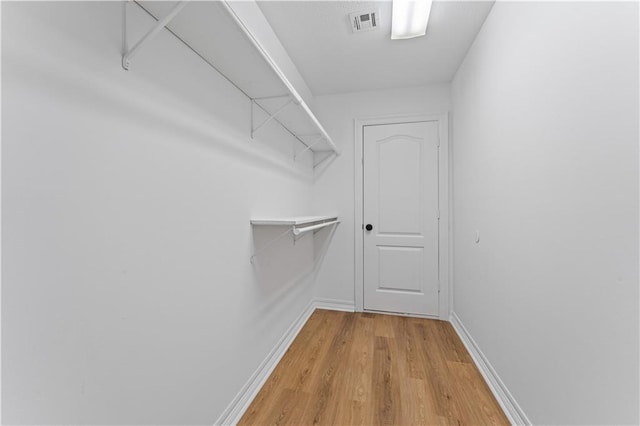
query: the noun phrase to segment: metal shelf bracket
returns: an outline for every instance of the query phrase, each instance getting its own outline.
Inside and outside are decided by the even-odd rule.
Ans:
[[[127,31],[126,32],[127,24],[127,11],[128,5],[132,1],[127,1],[124,6],[123,19],[123,50],[122,65],[125,70],[129,70],[131,60],[139,51],[142,46],[149,40],[155,37],[186,5],[188,1],[179,1],[165,17],[161,19],[137,42],[130,49],[128,48]]]
[[[253,264],[258,255],[273,245],[276,241],[280,240],[287,235],[291,233],[293,238],[293,244],[295,245],[297,240],[304,237],[308,231],[313,231],[314,234],[324,227],[333,226],[340,223],[338,217],[318,217],[308,221],[300,222],[295,220],[291,221],[287,219],[283,220],[263,220],[251,221],[252,225],[282,225],[286,226],[285,230],[280,234],[266,243],[265,245],[253,253],[250,258],[250,262]]]
[[[315,168],[316,167],[328,159],[338,154],[334,151],[317,151],[316,153],[324,153],[328,154],[326,155],[319,161],[314,163],[313,167]]]
[[[307,151],[311,150],[311,148],[326,139],[323,135],[318,135],[320,136],[316,139],[310,144],[306,146],[306,148],[299,152],[294,152],[294,160],[296,160],[297,156],[301,155]]]
[[[297,103],[291,96],[285,96],[290,99],[282,106],[273,113],[268,113],[268,117],[261,123],[257,126],[254,127],[253,116],[253,106],[254,104],[264,110],[264,108],[255,100],[257,99],[252,99],[252,125],[251,138],[253,139],[254,135],[257,131],[268,123],[275,118],[279,114],[292,104]],[[281,99],[281,96],[276,97]],[[266,99],[265,97],[261,99]]]
[[[250,258],[250,263],[254,264],[254,261],[257,256],[283,237],[291,232],[293,232],[294,228],[293,227],[289,228],[288,228],[282,233],[268,242],[265,246],[253,253]]]
[[[324,149],[315,151],[315,146],[323,140],[326,145],[335,155],[339,156],[340,152],[331,138],[302,98],[269,53],[255,36],[247,24],[251,17],[241,8],[236,8],[231,0],[222,0],[218,2],[224,7],[238,27],[247,37],[249,41],[282,83],[289,93],[285,95],[260,97],[253,98],[212,63],[167,26],[173,19],[191,0],[180,0],[172,8],[165,17],[159,18],[152,13],[139,0],[125,0],[123,4],[122,47],[122,66],[125,70],[129,70],[133,58],[147,42],[157,36],[160,31],[165,28],[205,61],[210,66],[251,101],[251,139],[254,138],[255,133],[272,121],[278,124],[296,140],[306,147],[301,152],[297,152],[294,145],[293,152],[294,158],[309,150],[324,153]],[[130,5],[138,5],[157,21],[133,46],[129,48],[129,41],[127,24]],[[311,145],[304,138],[317,135],[302,135],[290,128],[291,124],[283,121],[279,115],[292,104],[297,105],[299,111],[319,133],[324,137],[313,141]],[[273,104],[266,108],[265,103],[260,101],[277,98],[287,98],[286,103],[277,110],[272,113]],[[256,126],[255,108],[262,110],[259,117],[268,117]],[[299,114],[295,114],[295,121],[299,121]],[[330,155],[319,162],[323,162]]]

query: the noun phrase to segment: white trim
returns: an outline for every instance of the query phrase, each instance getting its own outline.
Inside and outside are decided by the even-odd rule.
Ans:
[[[405,313],[388,311],[380,311],[367,309],[362,311],[363,312],[383,315],[400,316],[415,318],[425,319],[440,320],[439,316],[435,315],[425,315],[409,313]]]
[[[355,312],[355,306],[353,301],[349,301],[343,300],[332,299],[316,298],[314,301],[315,309],[325,309],[329,310],[351,312]]]
[[[2,217],[1,211],[2,211],[2,194],[1,187],[2,189],[1,168],[2,170],[1,163],[2,153],[1,140],[0,143],[0,217]],[[2,292],[2,279],[1,281],[2,273],[2,265],[0,261],[0,318],[3,318],[2,313],[2,296],[1,298]],[[2,23],[2,2],[0,2],[0,47],[2,44]],[[1,343],[0,344],[0,383],[2,383],[2,356]],[[0,423],[2,418],[2,386],[0,386]],[[2,231],[1,220],[0,223],[0,241],[2,241]],[[0,83],[0,99],[2,99],[2,86]],[[0,246],[0,259],[2,259],[2,254],[1,243]],[[2,337],[1,326],[0,329],[0,343],[2,341]],[[1,74],[2,74],[0,66],[0,82],[2,81]],[[2,116],[1,112],[2,108],[0,102],[0,117]],[[1,127],[1,121],[0,124],[0,135],[2,135]]]
[[[449,311],[451,314],[454,310],[455,278],[455,269],[454,265],[455,261],[454,251],[455,237],[455,222],[453,218],[454,212],[453,204],[454,202],[454,193],[455,189],[454,182],[454,157],[453,152],[454,148],[453,144],[449,144],[448,154],[449,158],[449,169],[448,180],[449,184],[448,195],[449,199],[447,221],[448,219],[448,242],[449,246],[448,259],[449,266],[448,273],[449,273],[448,278],[449,283],[448,287],[449,295]],[[448,129],[448,136],[452,139],[455,137],[452,133],[453,126],[450,121]]]
[[[238,423],[260,390],[291,345],[312,314],[317,309],[322,309],[351,312],[355,312],[355,308],[352,301],[316,298],[311,301],[288,329],[276,345],[266,357],[257,369],[216,421],[213,425],[234,425]]]
[[[511,423],[514,425],[530,425],[532,424],[496,372],[490,363],[471,336],[458,317],[455,312],[451,312],[450,322],[470,354],[474,362],[481,373],[490,389]]]
[[[288,329],[283,336],[216,421],[213,425],[233,425],[237,424],[292,343],[313,313],[317,309],[325,309],[338,311],[355,312],[355,306],[353,302],[345,300],[316,298],[311,301]],[[487,384],[511,423],[515,425],[528,425],[532,424],[506,387],[455,313],[451,312],[450,321],[485,380]]]
[[[364,311],[363,296],[364,283],[363,270],[363,250],[362,243],[364,233],[362,227],[363,195],[363,168],[362,159],[363,127],[367,125],[377,125],[427,121],[438,121],[440,141],[439,160],[439,204],[440,210],[439,233],[439,265],[440,283],[439,306],[439,319],[448,320],[451,311],[450,292],[450,267],[449,263],[450,255],[450,234],[449,229],[450,217],[449,194],[450,190],[449,179],[449,135],[448,112],[436,114],[414,114],[392,115],[358,118],[354,120],[354,255],[355,271],[354,298],[356,311],[360,312]]]
[[[268,355],[216,421],[213,425],[233,425],[237,424],[277,365],[287,350],[316,308],[315,300],[312,300],[305,308],[288,329],[280,340]]]

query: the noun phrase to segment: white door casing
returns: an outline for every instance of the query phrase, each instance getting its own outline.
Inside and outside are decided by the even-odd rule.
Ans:
[[[364,309],[371,310],[433,316],[438,316],[439,267],[438,262],[438,152],[439,146],[438,123],[434,121],[365,126],[363,151],[364,165],[364,220],[365,224],[364,247]]]
[[[355,166],[355,214],[356,278],[355,293],[356,311],[374,310],[448,319],[450,308],[449,298],[448,161],[448,126],[446,114],[372,118],[355,120]],[[374,226],[370,232],[363,229],[366,224]]]

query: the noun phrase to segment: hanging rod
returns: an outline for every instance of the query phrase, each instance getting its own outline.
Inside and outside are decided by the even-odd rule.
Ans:
[[[295,227],[293,228],[293,232],[296,236],[306,232],[319,229],[324,227],[333,225],[339,223],[339,222],[336,218],[336,220],[328,222],[320,223],[320,224],[303,227],[299,228]]]
[[[334,225],[339,223],[338,217],[332,216],[315,216],[313,217],[279,218],[273,219],[253,219],[250,221],[251,225],[256,226],[264,225],[267,226],[286,226],[285,231],[269,241],[261,248],[252,254],[249,262],[253,263],[257,255],[261,253],[288,234],[292,232],[294,244],[299,235],[303,234],[310,231],[315,231],[325,227]]]

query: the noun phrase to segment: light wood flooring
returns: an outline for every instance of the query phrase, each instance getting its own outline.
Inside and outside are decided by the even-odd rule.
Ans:
[[[316,310],[296,338],[240,421],[239,425],[278,425],[283,424],[306,425],[405,425],[448,424],[463,425],[510,424],[507,420],[459,338],[448,322],[368,313],[356,313]]]

